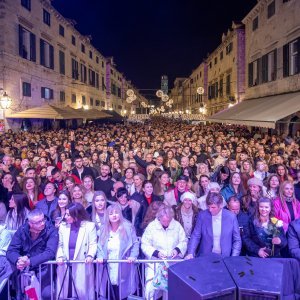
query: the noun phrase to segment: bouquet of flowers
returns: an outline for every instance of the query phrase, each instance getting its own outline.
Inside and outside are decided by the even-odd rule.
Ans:
[[[280,228],[284,227],[283,226],[283,221],[276,218],[277,217],[273,217],[269,219],[272,221],[270,222],[269,223],[268,227],[268,231],[272,236],[272,238],[277,237],[279,236],[281,231]],[[273,243],[272,245],[271,256],[274,256],[275,245]]]

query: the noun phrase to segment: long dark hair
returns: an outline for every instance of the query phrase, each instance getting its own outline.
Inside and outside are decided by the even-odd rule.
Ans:
[[[13,194],[12,196],[16,205],[17,218],[16,223],[17,225],[21,225],[24,224],[27,215],[26,213],[26,209],[30,210],[29,209],[29,206],[28,199],[27,195],[24,193],[16,193],[18,194]],[[12,214],[14,209],[10,209],[8,213],[8,218],[10,219],[12,218]]]
[[[70,217],[71,216],[74,220],[76,225],[79,226],[82,220],[83,221],[90,221],[89,215],[88,214],[82,204],[76,202],[72,202],[65,208],[69,210]]]

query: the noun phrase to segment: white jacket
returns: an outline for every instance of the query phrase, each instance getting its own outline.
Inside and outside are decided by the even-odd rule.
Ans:
[[[149,260],[151,258],[154,251],[157,250],[165,254],[166,256],[171,257],[172,252],[176,247],[180,249],[181,255],[184,256],[187,248],[187,240],[186,235],[183,228],[180,223],[173,219],[170,223],[168,228],[164,229],[158,219],[154,219],[146,228],[141,241],[141,247],[143,252]]]

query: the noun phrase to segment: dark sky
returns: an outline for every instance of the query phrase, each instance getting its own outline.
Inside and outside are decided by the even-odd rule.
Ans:
[[[76,28],[84,35],[92,35],[92,44],[105,56],[113,56],[118,70],[124,73],[127,79],[131,80],[139,89],[156,89],[160,87],[160,76],[164,74],[169,75],[169,88],[173,87],[173,82],[176,77],[186,77],[199,65],[206,56],[208,52],[212,52],[221,42],[222,32],[226,32],[231,25],[232,20],[240,21],[256,4],[258,0],[53,0],[52,4],[64,17],[74,19],[77,23]]]

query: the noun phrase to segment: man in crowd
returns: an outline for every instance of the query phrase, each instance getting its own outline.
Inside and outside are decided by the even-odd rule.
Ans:
[[[58,243],[58,234],[57,229],[47,222],[43,213],[40,209],[35,209],[28,213],[28,222],[17,230],[12,239],[7,251],[7,258],[16,270],[18,278],[20,280],[22,272],[26,270],[33,271],[39,276],[39,265],[51,260],[55,259]],[[52,292],[50,282],[51,277],[50,274],[50,269],[48,265],[42,265],[41,270],[41,289],[42,299],[45,300],[51,299]],[[20,281],[19,280],[17,289],[19,299],[20,299],[23,287],[20,286]]]

